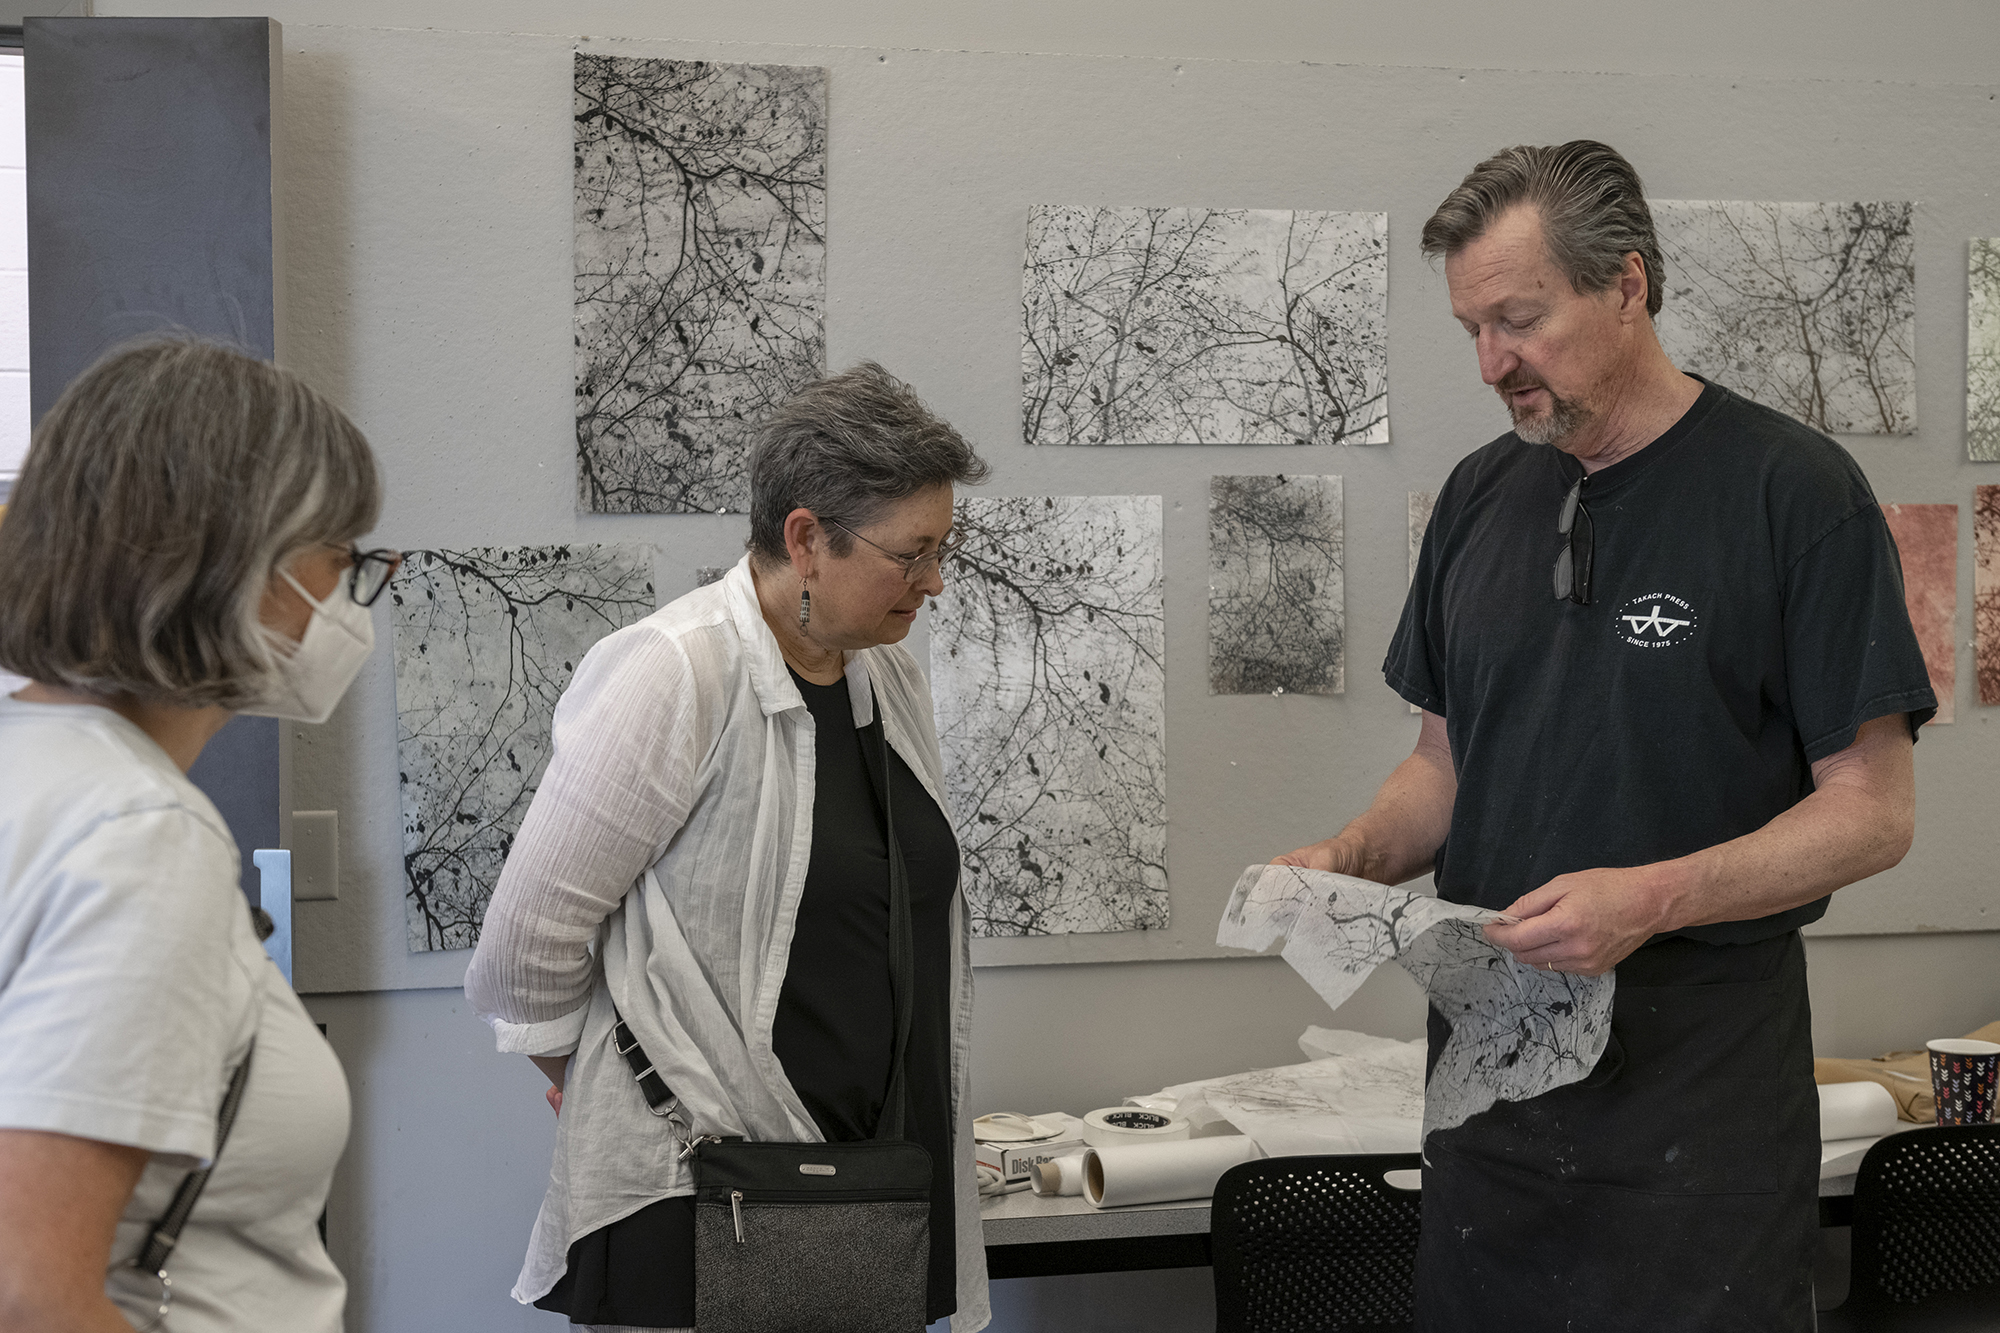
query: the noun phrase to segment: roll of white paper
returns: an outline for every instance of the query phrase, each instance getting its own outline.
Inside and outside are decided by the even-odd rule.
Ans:
[[[1884,1135],[1897,1128],[1899,1117],[1895,1099],[1885,1087],[1871,1080],[1819,1085],[1820,1119],[1823,1142]]]
[[[1264,1156],[1254,1141],[1244,1135],[1220,1135],[1190,1140],[1119,1145],[1087,1148],[1082,1158],[1083,1196],[1092,1206],[1100,1208],[1210,1197],[1220,1176],[1231,1167]]]
[[[1085,1142],[1093,1147],[1184,1140],[1191,1136],[1190,1122],[1180,1116],[1130,1107],[1112,1107],[1089,1112],[1083,1117]]]

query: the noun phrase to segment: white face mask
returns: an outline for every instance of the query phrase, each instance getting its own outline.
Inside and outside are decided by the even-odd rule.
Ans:
[[[375,645],[371,611],[353,600],[340,584],[326,601],[317,601],[286,570],[279,573],[313,610],[305,634],[296,645],[277,633],[279,662],[257,700],[238,712],[321,724],[328,718]]]

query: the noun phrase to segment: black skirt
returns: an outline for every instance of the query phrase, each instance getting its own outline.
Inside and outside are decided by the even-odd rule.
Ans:
[[[1816,1243],[1819,1137],[1803,947],[1795,932],[1749,945],[1713,945],[1677,938],[1644,947],[1619,966],[1610,1045],[1589,1078],[1522,1103],[1502,1103],[1428,1139],[1425,1150],[1417,1323],[1425,1333],[1566,1331],[1588,1333],[1699,1329],[1707,1333],[1810,1333],[1814,1323],[1810,1268]],[[1448,1030],[1432,1012],[1431,1051],[1439,1050]]]

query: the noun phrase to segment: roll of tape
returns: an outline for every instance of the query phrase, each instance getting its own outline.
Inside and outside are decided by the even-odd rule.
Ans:
[[[1114,1107],[1091,1111],[1083,1117],[1085,1142],[1093,1147],[1154,1142],[1167,1142],[1189,1139],[1191,1132],[1190,1123],[1182,1117],[1131,1107]]]

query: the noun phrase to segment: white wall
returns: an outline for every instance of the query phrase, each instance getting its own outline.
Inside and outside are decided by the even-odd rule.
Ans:
[[[1105,82],[1179,78],[1230,94],[1177,114],[1140,155],[1093,153],[1091,120],[1047,127],[1041,155],[1061,162],[1070,196],[1117,202],[1198,202],[1178,192],[1261,190],[1243,203],[1288,206],[1287,191],[1326,191],[1320,142],[1380,198],[1316,206],[1392,206],[1392,368],[1397,443],[1320,469],[1349,475],[1351,693],[1320,710],[1307,700],[1208,702],[1178,663],[1200,662],[1199,516],[1182,520],[1170,605],[1171,753],[1230,729],[1223,710],[1283,702],[1298,781],[1286,821],[1317,798],[1329,824],[1354,807],[1410,726],[1373,674],[1402,585],[1401,520],[1368,505],[1492,435],[1491,413],[1439,307],[1435,275],[1408,253],[1421,206],[1450,183],[1403,179],[1403,145],[1478,145],[1588,131],[1592,113],[1654,147],[1662,194],[1810,188],[1811,176],[1783,177],[1812,125],[1733,122],[1726,101],[1739,74],[1768,107],[1774,78],[1834,81],[1851,117],[1856,194],[1897,180],[1883,136],[1959,136],[1988,111],[1990,80],[2000,9],[1974,2],[1881,9],[1864,3],[1395,5],[1347,3],[1024,3],[555,4],[318,0],[271,7],[285,25],[292,182],[289,344],[301,368],[358,413],[383,453],[393,493],[384,539],[400,543],[634,538],[663,544],[662,593],[672,596],[741,539],[733,523],[702,518],[580,520],[568,512],[567,164],[541,161],[567,88],[547,81],[570,34],[691,39],[716,58],[778,59],[846,68],[832,95],[836,150],[864,104],[874,119],[856,149],[920,134],[943,109],[872,94],[864,69],[910,48],[1171,58],[1165,65],[1077,61],[1072,78]],[[312,996],[356,1088],[355,1135],[330,1208],[333,1251],[355,1284],[350,1327],[360,1333],[562,1327],[505,1299],[545,1175],[549,1120],[526,1062],[499,1059],[455,990]],[[1407,1037],[1421,1031],[1421,998],[1400,974],[1383,974],[1334,1017],[1275,959],[1193,959],[1168,953],[1152,961],[982,969],[975,1046],[979,1109],[1085,1109],[1173,1081],[1295,1058],[1292,1039],[1312,1021]],[[1119,458],[1024,458],[1006,441],[1015,326],[987,297],[1019,253],[1014,216],[990,218],[975,246],[942,222],[1035,144],[1008,157],[925,162],[924,186],[885,214],[868,210],[910,164],[870,152],[836,158],[830,257],[830,361],[880,353],[1002,463],[1001,489],[1026,493],[1046,474],[1074,490],[1134,490]],[[2000,1018],[2000,933],[1814,939],[1816,1041],[1824,1053],[1868,1053]],[[350,715],[300,744],[300,805],[337,807],[358,838],[338,930],[301,914],[301,970],[364,944],[343,970],[389,969],[399,929],[385,665],[379,662]],[[995,1295],[1001,1329],[1206,1328],[1204,1278],[1180,1273],[1014,1283]],[[1653,79],[1467,77],[1488,95],[1365,109],[1342,124],[1232,121],[1227,135],[1201,128],[1284,86],[1327,86],[1299,61],[1415,67],[1407,77],[1353,68],[1340,84],[1392,89],[1463,82],[1427,69],[1629,72]],[[1963,250],[1940,241],[1919,260],[1923,317],[1959,334],[1925,342],[1919,392],[1947,404],[1963,358]],[[1225,837],[1275,843],[1286,825],[1254,802],[1175,814],[1174,872],[1238,857]],[[1926,787],[1925,838],[1954,876],[1985,864],[1977,780]],[[1949,411],[1926,412],[1922,437],[1860,447],[1880,490],[1913,478],[1903,461],[1950,451]],[[1956,732],[1924,746],[1976,780],[1988,716],[1964,699]],[[1205,471],[1306,470],[1291,452],[1262,450],[1240,462],[1187,458],[1166,467],[1187,500]],[[913,51],[910,65],[1061,81],[1060,61],[1005,56],[997,66]],[[1982,169],[1943,205],[1970,220],[1999,172]],[[99,4],[100,14],[238,12],[236,5]],[[1957,469],[1944,490],[1889,498],[1969,502]],[[914,268],[924,279],[877,287],[862,278]],[[975,311],[955,338],[933,332],[962,309]],[[1902,108],[1871,134],[1868,106]],[[1717,129],[1677,135],[1677,115]]]
[[[0,503],[5,503],[8,477],[17,471],[26,452],[30,424],[25,165],[23,66],[19,50],[0,51]]]

